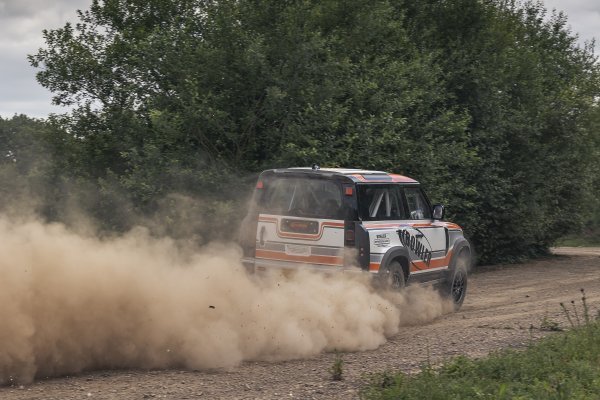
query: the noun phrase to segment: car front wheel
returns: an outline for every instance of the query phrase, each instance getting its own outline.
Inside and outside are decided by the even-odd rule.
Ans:
[[[467,252],[463,250],[459,255],[453,268],[443,286],[443,295],[453,302],[455,311],[460,309],[464,301],[466,295],[468,282],[468,276],[469,256]]]

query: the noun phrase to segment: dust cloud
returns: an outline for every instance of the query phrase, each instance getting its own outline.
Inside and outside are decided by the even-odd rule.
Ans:
[[[101,368],[159,368],[176,367],[194,369],[232,367],[246,360],[279,360],[312,356],[327,350],[355,351],[373,349],[384,343],[386,338],[397,333],[401,325],[427,322],[452,308],[441,301],[438,294],[431,289],[409,288],[404,294],[382,295],[373,290],[366,277],[349,274],[326,276],[301,271],[291,278],[274,275],[259,278],[246,274],[239,261],[240,253],[235,245],[212,244],[197,250],[168,238],[154,238],[144,229],[138,228],[121,237],[100,239],[92,235],[76,234],[61,224],[45,224],[34,220],[18,221],[0,216],[0,384],[31,381],[36,377],[54,376]]]

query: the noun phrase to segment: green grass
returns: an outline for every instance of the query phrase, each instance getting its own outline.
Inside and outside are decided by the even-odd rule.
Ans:
[[[566,332],[543,339],[524,350],[504,350],[476,360],[460,357],[447,362],[438,368],[424,367],[421,373],[411,376],[402,373],[396,374],[385,373],[373,376],[367,386],[361,391],[361,399],[514,399],[600,399],[600,322],[594,321]]]
[[[331,377],[333,381],[341,381],[343,378],[343,360],[341,354],[336,350],[335,352],[335,356],[334,361],[330,369]]]

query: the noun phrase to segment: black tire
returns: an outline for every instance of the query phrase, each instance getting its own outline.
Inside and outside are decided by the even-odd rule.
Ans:
[[[470,259],[468,252],[462,251],[458,256],[454,265],[450,272],[448,277],[443,286],[442,290],[445,297],[451,300],[454,306],[454,310],[458,311],[462,305],[466,296],[468,283],[468,274]]]
[[[403,269],[401,265],[398,261],[394,260],[383,268],[379,273],[379,278],[380,284],[383,289],[389,290],[393,290],[397,291],[403,289],[406,285],[405,277]]]

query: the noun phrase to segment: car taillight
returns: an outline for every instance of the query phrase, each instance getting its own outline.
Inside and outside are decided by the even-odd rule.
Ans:
[[[355,235],[354,226],[352,226],[346,225],[345,230],[344,239],[345,237],[345,246],[354,246],[355,244]]]
[[[263,181],[261,181],[259,180],[256,185],[256,189],[262,189],[264,188],[264,184]]]

